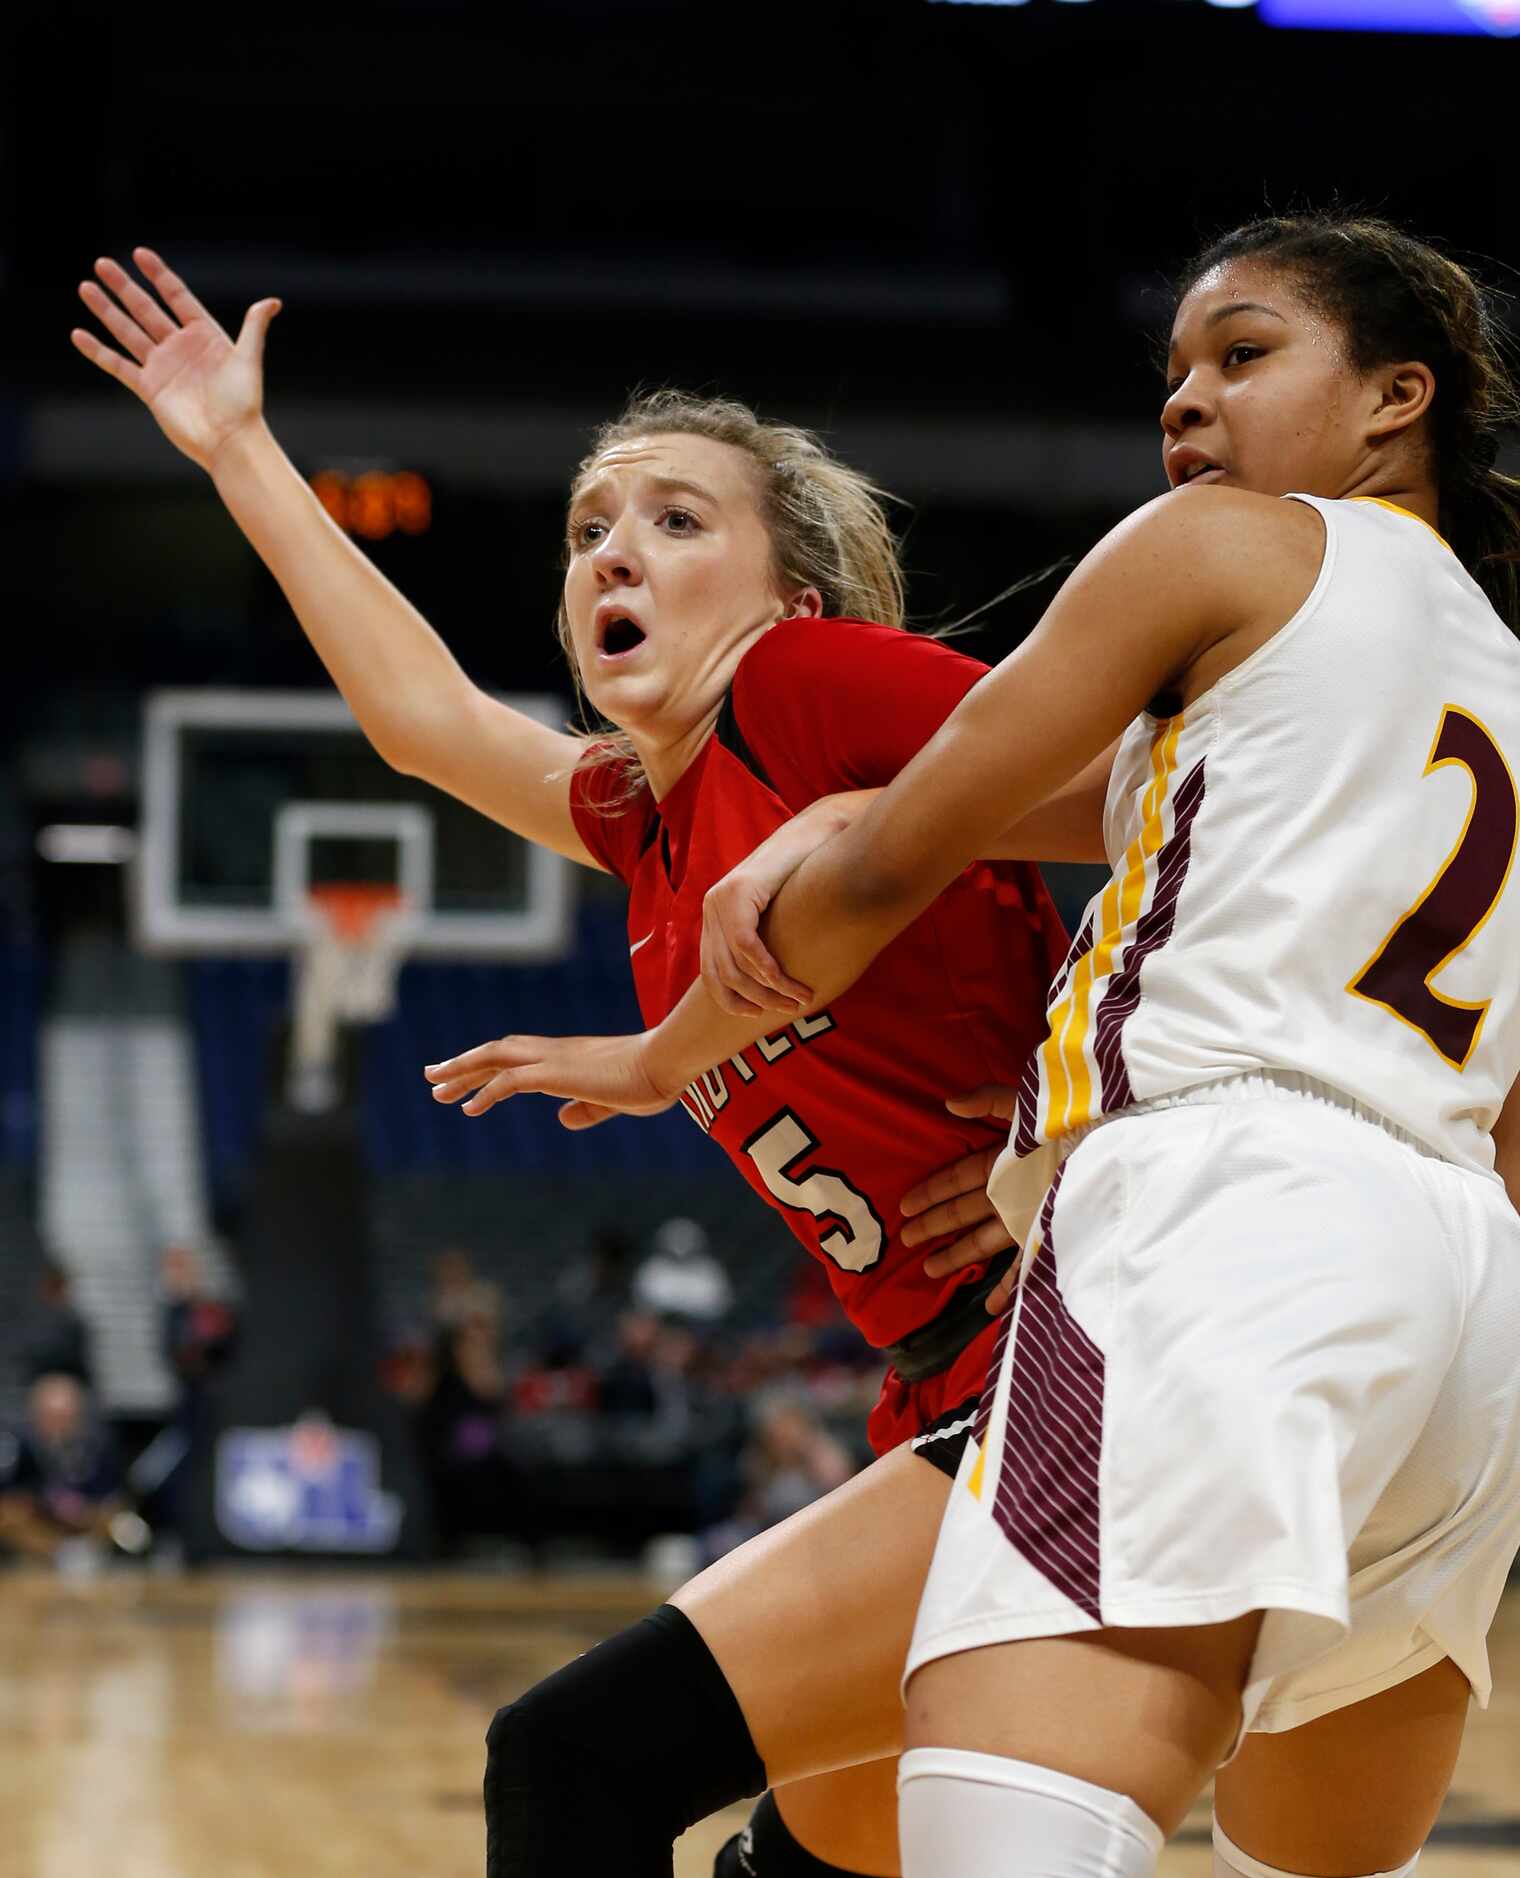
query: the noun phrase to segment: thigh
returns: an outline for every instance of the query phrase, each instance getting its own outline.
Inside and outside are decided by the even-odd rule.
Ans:
[[[903,1446],[877,1461],[844,1486],[720,1560],[671,1598],[700,1632],[734,1691],[773,1786],[842,1767],[896,1756],[902,1745],[900,1682],[915,1614],[951,1483],[939,1470]]]
[[[993,1755],[1054,1770],[1130,1798],[1167,1836],[1175,1831],[1234,1740],[1242,1712],[1241,1697],[1260,1626],[1260,1611],[1224,1623],[1168,1629],[1113,1629],[995,1644],[938,1657],[915,1671],[907,1691],[907,1747],[940,1747]]]
[[[775,1790],[774,1798],[790,1834],[814,1857],[845,1872],[873,1878],[897,1878],[901,1871],[897,1831],[896,1756],[795,1782]]]
[[[1399,1868],[1413,1857],[1428,1836],[1450,1782],[1464,1728],[1470,1692],[1466,1678],[1449,1659],[1390,1689],[1287,1732],[1249,1735],[1239,1755],[1217,1776],[1215,1812],[1226,1835],[1249,1856],[1281,1870],[1330,1878]]]

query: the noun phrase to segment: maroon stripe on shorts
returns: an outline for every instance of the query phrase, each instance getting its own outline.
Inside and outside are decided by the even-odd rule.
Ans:
[[[1064,1163],[1049,1190],[1041,1215],[1039,1251],[1021,1283],[1018,1328],[1014,1338],[1007,1423],[992,1516],[1015,1549],[1087,1616],[1100,1623],[1099,1488],[1105,1362],[1100,1351],[1067,1311],[1058,1286],[1051,1232],[1053,1208],[1065,1169]],[[984,1414],[992,1397],[984,1393]]]
[[[1135,936],[1098,1007],[1094,1030],[1094,1055],[1100,1075],[1102,1113],[1112,1113],[1132,1104],[1134,1097],[1122,1051],[1122,1028],[1140,1000],[1140,973],[1145,960],[1168,942],[1174,929],[1177,901],[1190,864],[1192,826],[1205,795],[1204,760],[1199,760],[1176,791],[1173,833],[1158,853],[1156,884],[1150,906],[1137,922]]]

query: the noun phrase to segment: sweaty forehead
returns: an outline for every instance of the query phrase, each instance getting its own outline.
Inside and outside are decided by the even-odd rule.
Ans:
[[[721,500],[751,497],[753,490],[747,455],[733,446],[704,437],[671,432],[621,440],[596,456],[572,488],[573,499],[594,485],[636,481],[644,477],[687,482],[708,491]]]
[[[1208,270],[1195,282],[1178,307],[1171,330],[1170,343],[1173,350],[1188,336],[1208,330],[1225,308],[1244,303],[1291,323],[1302,317],[1306,309],[1290,278],[1281,271],[1257,262],[1225,262]]]

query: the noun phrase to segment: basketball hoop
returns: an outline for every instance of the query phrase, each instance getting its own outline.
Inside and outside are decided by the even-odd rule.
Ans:
[[[394,1011],[396,978],[414,923],[408,898],[399,887],[385,883],[347,882],[308,885],[297,969],[288,1095],[291,1106],[309,1113],[331,1109],[338,1097],[337,1051],[339,1024],[379,1022]]]

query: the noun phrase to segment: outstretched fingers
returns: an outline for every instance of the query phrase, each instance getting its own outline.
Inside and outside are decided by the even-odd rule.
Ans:
[[[130,315],[95,281],[85,281],[79,285],[79,296],[99,322],[141,366],[152,352],[154,342]]]
[[[175,272],[150,248],[139,246],[133,250],[133,259],[180,323],[186,324],[195,319],[211,320],[213,316]]]
[[[463,1100],[489,1080],[488,1072],[464,1076],[433,1084],[432,1092],[434,1099],[441,1103],[451,1105]]]
[[[504,1066],[503,1052],[508,1040],[503,1040],[476,1047],[456,1057],[425,1066],[423,1075],[432,1088],[433,1099],[446,1104],[457,1103],[482,1087]]]
[[[473,1117],[483,1115],[499,1103],[534,1086],[531,1081],[525,1083],[521,1071],[503,1070],[492,1078],[463,1104],[461,1112]]]
[[[99,279],[121,303],[150,339],[156,342],[170,337],[180,329],[161,304],[115,261],[109,257],[103,257],[95,263],[95,271]]]
[[[513,1095],[538,1088],[530,1070],[542,1057],[545,1039],[511,1036],[474,1048],[456,1057],[426,1066],[423,1074],[432,1087],[433,1099],[448,1105],[464,1102],[463,1112],[473,1116],[483,1114],[497,1103]]]
[[[514,1069],[498,1070],[494,1075],[473,1075],[433,1086],[434,1100],[447,1105],[464,1104],[461,1112],[473,1116],[482,1115],[499,1102],[523,1091],[532,1085],[523,1081],[523,1072]]]
[[[141,397],[141,367],[101,342],[95,334],[83,328],[74,328],[70,334],[71,343],[85,358]]]

